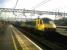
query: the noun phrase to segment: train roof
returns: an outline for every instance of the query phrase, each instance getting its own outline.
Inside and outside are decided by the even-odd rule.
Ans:
[[[39,19],[43,20],[44,21],[52,21],[52,19],[48,18],[35,18],[37,19],[32,19],[25,21],[28,22],[35,21]]]
[[[48,18],[42,18],[42,20],[48,21],[52,21],[52,19]]]

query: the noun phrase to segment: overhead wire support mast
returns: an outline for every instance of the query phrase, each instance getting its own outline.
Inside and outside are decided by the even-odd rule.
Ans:
[[[45,0],[35,6],[33,7],[32,8],[33,11],[34,9],[33,13],[37,12],[34,10],[39,7],[44,4],[45,4],[51,0]],[[41,15],[43,14],[38,14]],[[39,19],[39,16],[38,17]]]
[[[14,10],[16,8],[18,1],[19,0],[16,0],[16,5],[15,3]]]
[[[51,0],[45,0],[35,6],[31,8],[32,10],[39,7],[44,4],[45,4]]]
[[[15,9],[16,8],[18,1],[19,0],[16,0],[15,6],[12,8]],[[17,16],[14,12],[13,10],[13,14],[16,16]],[[15,17],[15,19],[16,19],[16,18]]]

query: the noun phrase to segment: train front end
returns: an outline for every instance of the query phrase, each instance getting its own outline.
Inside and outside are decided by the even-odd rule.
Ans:
[[[56,31],[56,26],[52,20],[48,18],[43,18],[45,19],[37,19],[36,24],[36,28],[41,31]]]

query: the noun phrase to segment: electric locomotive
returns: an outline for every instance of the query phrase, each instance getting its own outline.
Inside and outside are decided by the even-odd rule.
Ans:
[[[56,25],[55,24],[51,19],[47,18],[41,18],[43,19],[39,18],[38,18],[36,19],[35,19],[31,21],[24,22],[19,26],[30,28],[35,29],[41,31],[55,31],[56,29]]]

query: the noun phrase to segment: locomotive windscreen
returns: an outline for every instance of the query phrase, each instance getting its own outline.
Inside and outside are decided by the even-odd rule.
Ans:
[[[42,19],[44,23],[48,23],[53,20],[50,19],[48,18],[44,18]]]

